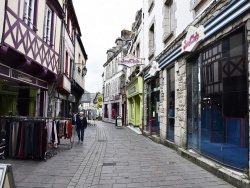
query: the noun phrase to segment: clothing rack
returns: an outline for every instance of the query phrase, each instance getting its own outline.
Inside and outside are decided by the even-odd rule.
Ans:
[[[71,118],[57,117],[56,118],[50,117],[40,117],[18,116],[0,116],[0,122],[1,134],[3,131],[3,125],[8,131],[5,136],[6,137],[4,146],[1,142],[3,136],[1,135],[0,140],[1,148],[0,157],[4,158],[4,156],[9,156],[16,157],[17,151],[24,149],[24,153],[30,153],[30,149],[31,151],[35,150],[40,155],[35,155],[36,158],[43,158],[46,162],[46,156],[52,157],[56,154],[54,144],[53,142],[48,142],[48,137],[51,137],[51,135],[48,135],[48,121],[51,120],[55,122],[62,120],[69,122],[67,126],[68,126],[68,133],[67,137],[71,142],[68,144],[58,144],[61,145],[67,145],[68,149],[72,148],[72,144],[71,140],[72,134],[72,129]],[[38,141],[38,148],[32,148],[26,143],[32,139],[31,143],[35,142],[34,146]],[[54,135],[55,139],[58,135],[56,125],[53,125],[53,130],[56,135]],[[17,157],[24,158],[29,157],[34,158],[33,152],[32,155],[22,155]],[[25,143],[23,140],[18,140],[20,141],[20,148],[18,148],[19,143],[15,142],[21,137],[25,139]],[[35,134],[34,129],[39,132],[38,138],[36,138]],[[24,138],[23,132],[28,130],[27,136]],[[7,153],[5,153],[5,146],[7,143]],[[22,146],[23,143],[25,146]],[[4,151],[2,152],[3,147]],[[70,132],[71,129],[71,134]]]
[[[59,121],[59,124],[62,123],[67,123],[65,122],[60,122],[61,121],[68,121],[68,125],[65,127],[64,128],[64,129],[67,128],[67,131],[71,132],[69,133],[70,135],[68,139],[69,139],[69,144],[64,144],[60,143],[60,145],[64,145],[67,146],[68,150],[72,148],[73,147],[72,134],[73,133],[72,130],[73,132],[72,119],[70,118],[62,118],[64,119],[58,118],[57,120]],[[65,138],[66,136],[67,135],[63,135],[61,136]],[[70,126],[70,130],[68,129]],[[67,136],[68,138],[68,133]]]

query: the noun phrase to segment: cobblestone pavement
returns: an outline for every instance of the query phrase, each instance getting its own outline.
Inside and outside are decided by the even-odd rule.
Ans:
[[[208,187],[225,188],[234,187],[178,155],[175,151],[160,144],[158,144],[146,137],[138,134],[126,127],[120,128],[115,128],[114,124],[99,122],[95,122],[98,126],[89,126],[85,132],[85,139],[83,144],[74,143],[72,148],[68,150],[67,145],[60,145],[56,150],[57,154],[45,161],[41,160],[33,160],[7,159],[0,161],[3,163],[11,164],[13,169],[15,184],[18,188],[81,188],[85,187],[98,188],[120,188],[127,187],[131,188],[150,187],[158,188],[163,187],[169,187],[173,188],[182,187],[200,187],[204,188]],[[62,143],[69,144],[69,140],[62,140]],[[77,141],[77,135],[73,140]]]

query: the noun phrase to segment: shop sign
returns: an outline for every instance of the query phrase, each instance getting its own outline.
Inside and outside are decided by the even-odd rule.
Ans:
[[[153,61],[151,67],[149,71],[150,76],[155,76],[156,72],[160,71],[162,69],[159,68],[159,64],[155,61]]]
[[[0,64],[0,75],[1,75],[6,79],[12,78],[12,79],[16,80],[33,85],[46,89],[48,88],[48,83],[42,80],[38,79],[34,77],[24,73],[11,68],[4,65]],[[4,89],[7,91],[8,89],[9,88]]]
[[[130,89],[129,90],[128,92],[131,96],[132,93],[136,92],[136,87],[134,86]]]
[[[205,27],[201,25],[201,26],[197,28],[193,26],[190,26],[187,32],[187,34],[185,38],[182,42],[182,52],[190,52],[196,48],[198,46],[199,42],[205,38],[204,28]]]
[[[71,91],[71,83],[69,79],[64,75],[63,78],[63,89],[64,89],[70,93]]]
[[[30,76],[18,71],[14,70],[12,70],[12,78],[28,83],[36,85],[36,80],[35,78]]]
[[[71,83],[69,79],[64,75],[62,76],[64,77],[62,77],[60,82],[57,88],[59,90],[63,93],[66,94],[64,93],[69,94],[71,93]]]
[[[119,116],[117,118],[117,126],[120,127],[122,126],[122,118],[123,117]]]
[[[128,67],[132,67],[138,65],[143,65],[144,63],[144,58],[137,58],[130,54],[126,55],[128,56],[118,58],[118,64],[123,65]]]
[[[119,100],[120,99],[120,95],[115,95],[114,99],[115,97],[115,100]]]

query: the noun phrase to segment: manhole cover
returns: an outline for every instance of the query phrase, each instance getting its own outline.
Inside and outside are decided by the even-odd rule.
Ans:
[[[98,142],[105,142],[107,140],[98,140]]]
[[[115,166],[117,164],[114,162],[112,163],[103,163],[102,167],[103,166]]]

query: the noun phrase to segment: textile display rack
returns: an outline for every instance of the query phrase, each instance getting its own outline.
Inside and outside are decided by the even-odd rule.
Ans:
[[[44,159],[46,162],[46,156],[52,157],[56,154],[55,150],[58,146],[63,145],[67,145],[68,149],[72,148],[72,144],[71,140],[72,134],[72,126],[70,118],[61,118],[39,117],[13,116],[0,116],[0,127],[1,131],[0,140],[0,157],[4,158],[7,157],[13,157],[23,159]],[[69,139],[69,144],[61,144],[60,142],[62,138]]]
[[[71,149],[73,146],[72,135],[73,133],[72,118],[56,118],[58,119],[59,129],[58,135],[62,138],[63,136],[65,139],[69,139],[69,144],[64,144],[60,143],[60,145],[64,145],[67,146],[68,149]]]

